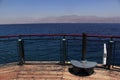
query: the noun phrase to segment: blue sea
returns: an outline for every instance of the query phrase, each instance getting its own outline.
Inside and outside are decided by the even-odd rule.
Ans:
[[[118,35],[119,37],[120,33],[120,24],[117,24],[113,23],[115,24],[109,23],[110,24],[104,23],[105,24],[99,23],[95,24],[91,23],[58,23],[54,24],[56,23],[52,24],[53,23],[49,24],[50,23],[46,24],[17,24],[11,25],[13,24],[9,25],[0,25],[0,34],[1,36],[5,35],[9,35],[24,34],[80,34],[84,32],[88,34],[93,34],[108,35]]]
[[[87,34],[100,35],[101,35],[120,36],[120,24],[106,23],[49,23],[45,24],[12,24],[0,25],[0,36],[14,35],[29,34],[82,34],[83,32]],[[25,61],[59,61],[62,59],[61,56],[61,41],[60,39],[56,40],[44,40],[36,38],[34,39],[25,39],[24,41],[24,45]],[[2,64],[19,61],[19,57],[18,42],[17,40],[9,38],[5,40],[2,39],[4,38],[0,38],[0,64]],[[95,61],[99,63],[102,63],[103,51],[103,43],[106,42],[107,44],[107,41],[99,41],[99,39],[94,40],[96,41],[89,41],[88,43],[87,52],[86,57],[87,55],[87,60]],[[81,60],[81,44],[82,46],[81,40],[77,39],[72,39],[67,41],[67,55],[66,53],[67,59],[65,60],[78,59],[76,60]],[[118,60],[120,58],[118,54],[116,55],[118,56],[116,60]],[[116,62],[116,64],[120,64],[120,63]],[[119,53],[119,50],[118,52],[115,53]],[[116,61],[115,60],[113,57],[114,61]]]

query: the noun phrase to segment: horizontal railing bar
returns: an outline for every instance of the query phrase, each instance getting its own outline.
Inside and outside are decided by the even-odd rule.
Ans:
[[[80,34],[23,34],[25,35],[21,34],[19,35],[14,35],[4,36],[0,36],[0,38],[5,38],[18,37],[29,37],[33,36],[38,37],[51,36],[65,36],[78,37],[82,37],[82,35]],[[87,37],[91,37],[104,38],[120,38],[120,36],[114,36],[100,35],[95,35],[87,34]]]
[[[18,37],[18,35],[10,35],[8,36],[0,36],[0,38],[9,38],[14,37]]]
[[[79,34],[32,34],[30,35],[18,35],[21,36],[25,37],[28,36],[81,36],[79,37],[83,36]]]
[[[37,37],[46,36],[71,36],[75,37],[73,36],[77,37],[75,36],[81,37],[81,35],[79,34],[28,34],[20,35],[22,34],[18,35],[14,35],[4,36],[0,36],[0,38],[5,38],[18,37],[25,37],[36,36],[34,37],[39,36]]]

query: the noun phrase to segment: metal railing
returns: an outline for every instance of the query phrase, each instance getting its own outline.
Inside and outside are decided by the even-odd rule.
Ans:
[[[80,34],[36,34],[32,35],[20,35],[4,36],[0,36],[0,64],[3,64],[13,62],[18,62],[21,64],[22,64],[27,61],[57,61],[63,64],[65,64],[66,61],[69,61],[73,59],[78,60],[80,61],[82,56],[81,57],[82,51],[82,35]],[[86,54],[87,60],[94,61],[98,61],[96,62],[101,63],[103,62],[103,58],[104,48],[103,46],[105,42],[107,45],[107,61],[106,65],[110,66],[111,65],[118,65],[119,67],[120,63],[119,61],[120,59],[120,45],[119,47],[120,41],[120,36],[110,36],[92,35],[87,35],[87,39]]]

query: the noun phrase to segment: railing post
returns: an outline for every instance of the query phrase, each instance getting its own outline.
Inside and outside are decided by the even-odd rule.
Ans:
[[[87,40],[87,36],[84,32],[82,35],[82,55],[81,60],[84,61],[86,60],[86,48]]]
[[[111,68],[112,60],[113,48],[113,44],[114,42],[111,37],[111,40],[109,42],[108,53],[109,51],[107,58],[107,68],[110,69]]]
[[[19,65],[23,65],[24,63],[24,50],[23,41],[19,36],[18,42],[19,48],[19,52],[20,58]]]
[[[67,53],[67,42],[65,36],[63,36],[62,43],[62,49],[61,58],[61,62],[60,63],[64,65],[65,65],[65,63],[67,56],[66,51]]]

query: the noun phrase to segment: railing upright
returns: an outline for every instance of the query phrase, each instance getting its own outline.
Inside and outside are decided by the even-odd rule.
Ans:
[[[108,50],[107,63],[107,68],[110,69],[112,64],[112,58],[113,50],[113,46],[114,42],[112,38],[111,38],[109,42]]]
[[[65,65],[65,62],[67,58],[67,41],[64,35],[62,39],[62,44],[61,49],[62,47],[61,51],[62,49],[61,54],[61,62],[59,62],[63,65]]]
[[[81,60],[84,61],[86,60],[86,53],[87,41],[87,36],[84,32],[82,35],[83,40],[82,38],[82,55]]]
[[[24,51],[23,40],[22,41],[21,37],[19,37],[18,42],[19,48],[19,52],[20,58],[19,65],[23,65],[24,63],[24,58],[25,60],[24,55]]]

